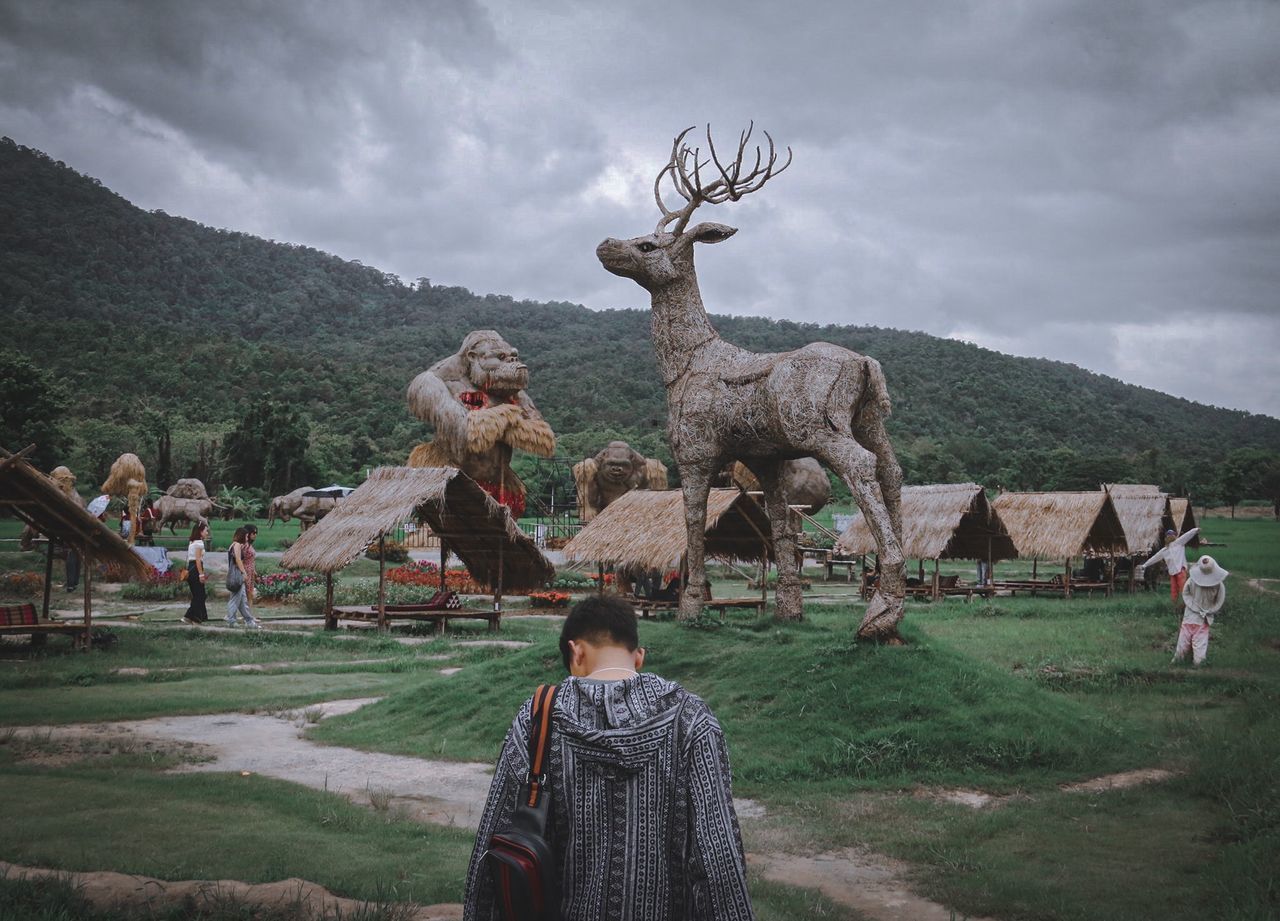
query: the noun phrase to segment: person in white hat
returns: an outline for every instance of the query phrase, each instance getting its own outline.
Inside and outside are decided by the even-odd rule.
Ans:
[[[1172,664],[1176,664],[1185,658],[1188,649],[1192,649],[1194,666],[1202,666],[1207,655],[1210,631],[1214,618],[1225,602],[1226,592],[1224,580],[1230,573],[1219,565],[1211,556],[1204,555],[1190,568],[1188,580],[1183,590],[1182,597],[1185,607]]]
[[[1141,565],[1144,570],[1163,559],[1170,576],[1171,600],[1177,605],[1187,579],[1187,567],[1185,547],[1198,533],[1199,527],[1188,530],[1179,537],[1172,528],[1165,532],[1165,545]]]

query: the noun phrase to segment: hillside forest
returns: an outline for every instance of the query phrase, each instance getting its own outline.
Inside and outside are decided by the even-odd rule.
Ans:
[[[73,168],[6,138],[0,141],[0,315],[11,334],[0,347],[0,446],[15,450],[35,441],[39,466],[69,465],[86,491],[94,489],[121,451],[139,453],[156,487],[188,474],[261,497],[305,483],[358,483],[370,466],[402,463],[411,447],[431,433],[408,412],[403,393],[412,376],[454,351],[470,329],[495,328],[518,348],[530,367],[530,392],[559,437],[559,454],[570,464],[618,437],[674,468],[665,440],[666,401],[651,348],[648,309],[594,310],[573,303],[539,303],[399,277],[316,250],[206,226],[158,211],[145,212]],[[1206,406],[1052,361],[1013,357],[918,332],[719,316],[712,319],[723,338],[756,351],[782,351],[822,339],[874,356],[884,367],[895,405],[889,428],[909,483],[970,481],[1008,489],[1096,489],[1102,482],[1143,482],[1214,504],[1266,498],[1280,511],[1280,419]],[[516,468],[537,493],[566,469],[519,456]]]

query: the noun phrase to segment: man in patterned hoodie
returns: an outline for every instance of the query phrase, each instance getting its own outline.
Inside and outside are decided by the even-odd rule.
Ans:
[[[552,807],[547,836],[555,856],[561,891],[560,917],[566,921],[701,921],[746,921],[754,918],[747,887],[741,834],[732,801],[730,764],[722,730],[706,703],[675,683],[641,671],[646,653],[639,645],[634,609],[616,595],[595,595],[576,605],[567,617],[560,638],[561,655],[570,674],[555,697],[547,773]],[[528,764],[531,699],[521,707],[503,743],[467,876],[463,921],[496,921],[499,917],[483,856],[493,831],[505,823],[515,805]]]

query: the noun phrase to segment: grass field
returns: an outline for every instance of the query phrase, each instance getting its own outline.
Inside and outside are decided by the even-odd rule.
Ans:
[[[1250,587],[1249,580],[1280,578],[1280,527],[1268,520],[1209,520],[1210,551],[1232,572],[1227,606],[1215,627],[1206,670],[1168,666],[1177,624],[1166,594],[1142,594],[1105,599],[1002,599],[910,604],[903,648],[852,643],[859,608],[842,602],[812,606],[800,625],[744,617],[685,626],[669,620],[641,624],[648,667],[704,695],[724,725],[735,767],[735,794],[761,802],[767,816],[743,823],[748,851],[809,854],[859,847],[909,861],[918,890],[964,913],[1011,919],[1262,919],[1280,916],[1280,596]],[[317,741],[367,750],[490,762],[517,706],[537,683],[561,677],[554,619],[506,622],[501,636],[532,642],[523,650],[465,646],[471,630],[416,648],[370,634],[353,641],[305,633],[217,634],[143,627],[118,631],[119,643],[88,655],[70,654],[56,641],[43,656],[12,646],[0,650],[1,725],[42,725],[167,714],[280,709],[341,697],[383,695],[384,701],[310,728]],[[0,784],[24,796],[6,796],[0,859],[71,869],[116,869],[168,878],[310,879],[346,895],[439,901],[457,899],[470,836],[351,805],[337,796],[255,776],[168,774],[173,759],[119,751],[51,766],[32,761],[13,735],[0,728]],[[821,896],[752,877],[760,918],[860,918]],[[1150,767],[1172,772],[1162,781],[1108,792],[1065,792],[1060,784]],[[991,795],[997,804],[975,810],[941,796],[956,790]],[[289,663],[283,672],[237,673],[230,665]],[[7,904],[27,890],[0,889],[0,918]],[[121,675],[121,667],[147,668],[147,675]]]

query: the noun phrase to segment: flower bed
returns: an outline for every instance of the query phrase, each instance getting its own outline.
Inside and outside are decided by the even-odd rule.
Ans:
[[[281,600],[298,594],[308,587],[323,586],[323,580],[318,575],[287,571],[279,571],[259,575],[254,586],[255,595],[262,600]]]
[[[152,568],[148,568],[148,575],[144,579],[127,582],[120,588],[120,597],[125,599],[157,601],[172,600],[189,595],[189,588],[185,579],[186,571],[175,567],[162,574]]]
[[[559,608],[567,606],[571,596],[566,592],[551,590],[536,592],[532,592],[528,595],[531,605],[538,608]]]
[[[400,585],[440,588],[439,566],[429,561],[416,561],[390,570],[386,573],[387,581]],[[447,588],[460,594],[489,594],[489,588],[476,582],[467,570],[455,568],[445,570],[445,583]]]

